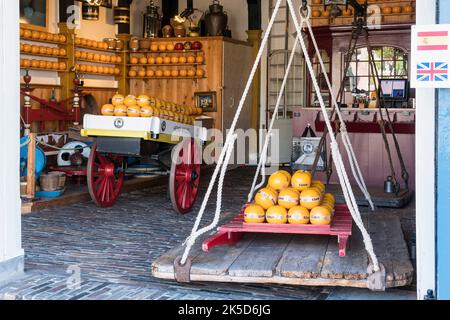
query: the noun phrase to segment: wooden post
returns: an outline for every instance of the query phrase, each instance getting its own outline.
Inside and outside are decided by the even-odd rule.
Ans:
[[[36,134],[34,133],[30,133],[29,138],[28,150],[27,169],[27,198],[30,199],[34,199],[35,195],[36,184],[35,167],[36,145]]]
[[[252,92],[252,106],[251,127],[256,130],[259,130],[260,108],[261,82],[261,68],[259,68],[255,76],[253,81]],[[259,50],[261,44],[262,30],[249,30],[245,32],[247,32],[248,36],[248,41],[253,47],[253,57],[255,60]]]
[[[120,94],[126,95],[130,93],[130,83],[127,78],[127,66],[128,56],[126,48],[128,48],[128,44],[130,39],[131,39],[131,35],[129,34],[124,34],[122,33],[117,35],[118,39],[123,41],[124,43],[124,51],[119,53],[122,59],[122,63],[119,67],[121,71],[120,76],[116,77],[116,78],[118,82],[118,89]]]
[[[75,46],[74,48],[75,30],[68,27],[67,22],[59,22],[58,25],[60,33],[65,35],[67,39],[66,45],[59,46],[65,48],[67,52],[68,64],[68,71],[75,65]],[[73,82],[75,77],[74,72],[63,72],[58,74],[60,75],[62,88],[61,95],[61,100],[67,99],[72,96],[72,92],[74,83]]]

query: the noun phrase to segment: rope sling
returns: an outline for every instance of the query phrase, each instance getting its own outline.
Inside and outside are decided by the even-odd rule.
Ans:
[[[237,137],[235,133],[236,125],[252,84],[278,13],[283,0],[277,0],[272,16],[269,22],[267,30],[262,40],[260,48],[251,71],[233,121],[228,132],[225,144],[219,156],[217,165],[214,171],[198,214],[190,236],[186,240],[183,245],[186,246],[182,257],[177,258],[175,262],[184,267],[187,263],[190,251],[198,238],[202,235],[214,229],[219,222],[221,211],[221,201],[224,179],[227,168],[234,146],[235,141]],[[275,119],[287,81],[289,72],[298,43],[304,56],[313,85],[318,97],[322,113],[326,115],[327,111],[313,68],[311,60],[308,55],[306,45],[302,35],[302,28],[305,24],[312,33],[311,26],[309,22],[311,9],[307,7],[307,16],[300,12],[301,20],[301,26],[298,18],[291,0],[286,0],[288,8],[293,20],[297,35],[280,91],[274,113],[265,141],[254,182],[255,187],[259,171],[265,172],[265,162],[267,159],[267,151]],[[375,273],[380,272],[380,264],[374,251],[372,241],[364,225],[339,149],[338,143],[334,134],[330,134],[331,142],[331,150],[346,203],[351,213],[352,217],[362,234],[366,250],[371,260],[371,264],[368,269]],[[200,224],[213,189],[219,175],[220,174],[218,185],[216,210],[213,221],[210,225],[199,229]],[[325,116],[325,123],[330,133],[334,132],[329,118]],[[333,102],[337,106],[336,99],[331,90]],[[344,144],[351,146],[349,139]],[[329,90],[331,88],[331,84],[328,79]],[[323,61],[321,61],[321,67],[324,68]],[[253,186],[251,193],[255,191]],[[354,172],[359,172],[356,168]],[[363,185],[363,180],[359,180]]]

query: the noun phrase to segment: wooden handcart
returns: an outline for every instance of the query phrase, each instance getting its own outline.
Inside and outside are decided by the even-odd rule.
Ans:
[[[148,175],[165,175],[169,176],[170,197],[175,211],[185,215],[191,210],[197,198],[199,187],[202,159],[202,146],[207,140],[207,129],[202,126],[195,126],[183,124],[155,117],[149,118],[139,118],[89,115],[84,116],[83,128],[80,132],[82,136],[95,138],[95,142],[92,148],[87,167],[87,178],[89,192],[95,204],[104,208],[113,206],[120,195],[124,179],[126,173],[133,173],[133,168],[128,168],[129,158],[146,158],[159,165],[161,170],[148,172]]]

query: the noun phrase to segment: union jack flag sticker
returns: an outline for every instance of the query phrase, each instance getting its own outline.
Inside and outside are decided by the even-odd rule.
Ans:
[[[436,81],[434,82],[448,81],[448,63],[440,62],[424,62],[417,65],[417,80],[424,82],[431,82]]]

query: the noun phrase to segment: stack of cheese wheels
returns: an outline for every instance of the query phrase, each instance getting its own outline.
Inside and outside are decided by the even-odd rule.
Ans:
[[[246,207],[244,214],[245,223],[294,224],[303,224],[326,225],[330,224],[334,214],[335,200],[334,196],[329,193],[325,193],[325,186],[320,180],[312,180],[312,176],[310,172],[299,170],[292,175],[284,170],[276,172],[270,176],[267,187],[260,189],[256,194],[254,198],[254,203]]]
[[[142,117],[147,118],[154,117],[158,117],[162,119],[189,125],[194,125],[196,120],[203,112],[202,108],[193,107],[163,100],[143,94],[136,96],[131,94],[126,96],[119,94],[117,94],[111,98],[111,104],[104,105],[101,110],[101,114],[105,116],[136,117]],[[114,106],[114,112],[111,111],[111,105]]]

